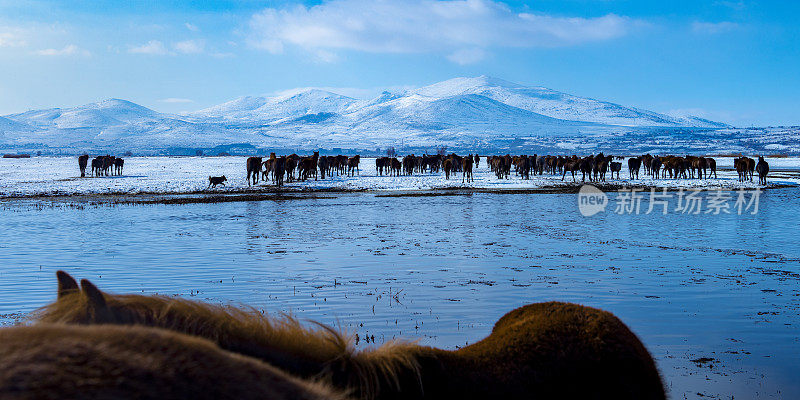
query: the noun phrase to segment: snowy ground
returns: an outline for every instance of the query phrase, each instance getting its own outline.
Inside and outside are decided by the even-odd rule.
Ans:
[[[70,157],[35,157],[28,159],[0,159],[0,197],[17,196],[92,194],[185,193],[207,190],[208,176],[225,175],[228,179],[227,185],[216,190],[222,192],[247,190],[248,186],[245,178],[245,157],[134,157],[126,159],[124,174],[120,176],[93,178],[80,178],[76,158]],[[334,175],[326,180],[287,183],[286,188],[293,189],[377,190],[382,191],[424,190],[448,188],[509,189],[531,189],[547,187],[564,187],[575,185],[569,175],[564,182],[560,176],[546,175],[524,180],[512,175],[510,179],[498,180],[488,169],[484,158],[474,174],[474,182],[463,185],[460,173],[446,181],[443,173],[395,177],[377,176],[374,158],[363,158],[359,175],[352,177]],[[719,179],[701,180],[676,180],[668,179],[654,180],[642,175],[642,179],[632,181],[628,179],[627,163],[623,161],[623,169],[620,174],[621,179],[608,179],[608,184],[660,187],[743,188],[757,187],[756,182],[739,183],[735,171],[725,170],[731,168],[733,163],[731,158],[717,158]],[[771,164],[770,184],[800,185],[800,158],[774,158],[767,161]],[[260,185],[255,189],[270,189],[272,184]],[[580,185],[580,173],[576,179]]]

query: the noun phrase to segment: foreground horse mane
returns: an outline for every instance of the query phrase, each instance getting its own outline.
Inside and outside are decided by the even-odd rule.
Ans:
[[[303,326],[292,316],[268,317],[254,309],[204,303],[178,298],[156,296],[104,294],[89,281],[82,280],[80,286],[66,273],[58,271],[58,300],[35,313],[32,317],[40,322],[76,324],[119,324],[152,326],[210,339],[223,349],[259,359],[298,377],[321,379],[360,398],[451,398],[472,399],[495,398],[571,398],[664,399],[665,395],[659,372],[650,354],[633,332],[610,312],[575,304],[556,302],[530,304],[507,313],[495,325],[490,335],[475,343],[454,351],[442,350],[406,342],[391,342],[378,348],[356,351],[349,338],[333,328],[320,324],[311,329]]]
[[[251,307],[212,304],[158,295],[111,295],[102,292],[88,280],[81,280],[80,289],[74,279],[63,271],[58,271],[58,300],[33,312],[33,320],[46,323],[143,325],[162,328],[209,339],[224,349],[263,360],[277,367],[303,377],[330,379],[340,387],[357,388],[359,396],[374,398],[383,387],[399,388],[401,380],[420,379],[413,343],[393,341],[376,348],[356,351],[350,337],[331,327],[315,322],[313,329],[305,327],[295,318],[287,314],[276,317],[265,315]]]

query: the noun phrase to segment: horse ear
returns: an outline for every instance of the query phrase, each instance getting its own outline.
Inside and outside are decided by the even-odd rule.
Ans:
[[[79,289],[76,280],[70,275],[64,271],[58,270],[56,273],[58,284],[57,294],[57,298],[61,298],[67,294],[75,292]]]
[[[104,309],[107,307],[105,299],[103,293],[92,283],[86,279],[82,279],[80,283],[82,291],[85,294],[89,301],[90,306],[91,306],[97,310]]]

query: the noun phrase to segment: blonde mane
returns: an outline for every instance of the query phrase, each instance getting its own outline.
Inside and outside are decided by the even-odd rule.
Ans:
[[[450,351],[421,346],[411,342],[393,341],[377,348],[360,351],[354,350],[352,338],[330,326],[316,323],[307,328],[290,315],[268,316],[252,308],[210,304],[179,298],[156,296],[104,294],[89,281],[82,280],[79,287],[71,275],[58,271],[59,287],[57,301],[38,310],[33,317],[36,321],[50,323],[140,325],[165,329],[210,340],[222,349],[261,360],[290,374],[303,378],[322,381],[362,399],[389,398],[445,398],[456,397],[464,399],[501,398],[580,398],[665,399],[665,393],[656,364],[643,344],[625,324],[609,312],[575,304],[555,302],[529,304],[509,312],[498,321],[489,336],[460,350]]]

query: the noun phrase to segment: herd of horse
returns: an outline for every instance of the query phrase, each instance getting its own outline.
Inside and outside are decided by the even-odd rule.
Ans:
[[[630,180],[639,179],[641,169],[653,179],[679,178],[688,179],[708,179],[712,175],[717,179],[717,167],[715,158],[688,155],[684,157],[672,155],[656,156],[646,154],[641,156],[629,157],[627,161]],[[576,172],[582,172],[582,181],[588,176],[590,181],[605,181],[606,172],[611,171],[611,179],[616,171],[618,180],[624,157],[605,156],[602,152],[598,154],[580,158],[576,156],[562,161],[560,157],[555,161],[554,166],[562,171],[562,181],[567,172],[571,172],[574,182]]]
[[[739,157],[734,159],[734,168],[737,172],[740,183],[748,179],[752,182],[754,170],[758,173],[759,179],[759,184],[766,185],[766,178],[769,171],[769,165],[762,156],[759,155],[757,164],[754,159],[747,157]]]
[[[576,183],[576,174],[581,173],[581,181],[604,182],[609,171],[612,179],[620,179],[620,173],[625,157],[606,155],[602,153],[582,157],[556,155],[497,155],[485,157],[487,166],[498,179],[508,179],[513,169],[516,176],[527,179],[532,175],[560,175],[563,182],[569,172]],[[246,163],[248,185],[258,184],[260,180],[267,181],[271,178],[274,185],[281,186],[285,182],[324,179],[334,174],[352,176],[360,173],[360,156],[320,156],[318,151],[309,156],[301,156],[294,154],[279,157],[272,153],[269,158],[259,157],[248,157]],[[444,172],[445,178],[449,180],[452,174],[461,173],[463,183],[473,182],[473,170],[479,167],[481,158],[478,154],[462,156],[452,153],[448,155],[443,154],[418,156],[410,154],[400,159],[393,157],[381,157],[374,159],[378,176],[396,176]],[[653,179],[700,179],[717,178],[717,166],[715,158],[689,155],[683,156],[670,155],[662,156],[647,154],[626,159],[630,180],[639,179],[641,169]],[[750,157],[742,156],[734,159],[734,168],[738,173],[739,181],[753,180],[754,172],[758,172],[759,184],[766,185],[770,165],[759,155],[758,162]],[[91,176],[121,175],[125,159],[107,155],[94,158],[91,162]],[[81,155],[78,160],[81,177],[85,176],[89,155]],[[224,181],[215,182],[209,176],[210,184],[216,186]]]
[[[446,179],[450,179],[450,175],[458,172],[462,172],[462,182],[469,182],[473,181],[473,169],[478,167],[480,160],[480,156],[470,154],[466,156],[460,156],[452,152],[449,156],[444,154],[416,156],[412,154],[407,155],[400,160],[394,157],[381,157],[376,159],[376,168],[379,176],[386,174],[390,176],[410,175],[430,172],[435,173],[444,172]]]
[[[577,181],[576,174],[581,173],[581,181],[605,182],[608,173],[611,179],[619,179],[625,157],[606,155],[602,153],[581,157],[577,156],[533,155],[497,155],[485,157],[487,166],[498,179],[508,179],[512,172],[523,179],[530,179],[530,175],[561,175],[562,182],[568,173]],[[271,173],[275,185],[281,185],[283,181],[306,180],[311,177],[323,179],[333,171],[351,176],[358,170],[360,156],[320,156],[316,151],[312,156],[302,157],[295,154],[277,158],[273,152],[266,162],[260,157],[250,157],[247,161],[247,183],[257,184],[260,176],[266,181]],[[473,170],[479,167],[481,158],[478,154],[462,156],[453,153],[448,155],[419,155],[409,154],[401,159],[394,157],[381,157],[374,159],[378,176],[396,176],[444,172],[445,178],[449,180],[452,174],[461,173],[463,183],[473,181]],[[630,180],[639,179],[641,169],[653,179],[702,179],[717,178],[717,162],[713,157],[668,155],[662,156],[646,154],[626,159]],[[770,165],[760,156],[757,164],[752,158],[744,156],[734,159],[734,167],[739,174],[739,181],[753,180],[753,170],[759,173],[759,184],[765,185]]]
[[[665,390],[655,361],[638,337],[619,318],[605,311],[576,304],[557,302],[534,303],[512,310],[498,320],[486,338],[453,351],[397,340],[360,350],[353,347],[353,338],[330,326],[318,323],[305,326],[290,316],[274,317],[252,308],[206,303],[177,297],[107,294],[85,279],[79,283],[66,272],[57,271],[57,300],[33,313],[25,324],[0,329],[0,398],[17,399],[222,399],[511,399],[665,399]]]
[[[278,157],[273,152],[265,161],[263,157],[249,157],[246,162],[248,184],[258,184],[259,179],[267,181],[271,174],[274,185],[280,186],[285,182],[291,182],[297,180],[305,181],[311,177],[323,179],[333,173],[353,176],[360,173],[359,165],[360,161],[360,155],[349,157],[343,155],[333,156],[320,156],[319,152],[315,152],[310,156],[301,157],[296,154]]]
[[[124,167],[124,158],[106,155],[104,156],[99,156],[91,160],[91,176],[98,176],[121,175]],[[89,155],[85,154],[78,157],[78,161],[81,177],[85,177],[89,159]]]

